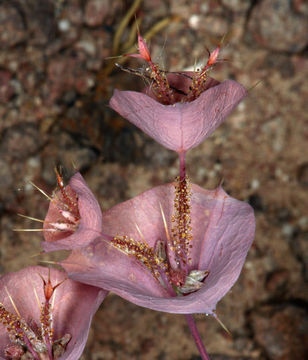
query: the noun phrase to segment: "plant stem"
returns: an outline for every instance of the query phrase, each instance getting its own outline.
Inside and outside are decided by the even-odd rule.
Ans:
[[[180,167],[180,181],[181,181],[185,180],[186,174],[186,161],[185,156],[186,158],[186,152],[181,152],[179,153]]]
[[[185,316],[192,335],[194,339],[199,352],[201,356],[202,360],[210,360],[210,358],[203,344],[199,333],[194,319],[192,314],[186,314]]]

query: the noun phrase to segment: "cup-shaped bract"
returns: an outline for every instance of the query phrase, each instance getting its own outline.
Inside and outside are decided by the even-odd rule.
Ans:
[[[44,354],[49,341],[53,360],[57,359],[64,360],[78,360],[86,343],[92,317],[108,293],[104,290],[67,279],[64,272],[39,266],[32,266],[19,271],[5,275],[0,278],[0,360],[9,359],[8,354],[14,353],[31,354],[30,348],[34,351],[42,351],[41,356],[45,355],[44,359],[49,359],[48,355]],[[7,332],[7,327],[11,328],[15,325],[15,334],[12,329]],[[9,321],[10,325],[5,325]],[[49,337],[47,340],[47,332]]]
[[[138,305],[160,311],[175,313],[204,313],[213,314],[217,303],[229,290],[237,280],[254,237],[255,221],[252,208],[247,203],[239,201],[227,195],[220,186],[215,190],[205,190],[196,185],[191,185],[191,194],[188,201],[182,199],[182,205],[189,204],[184,217],[174,217],[174,184],[168,184],[151,189],[130,200],[115,206],[103,214],[104,229],[107,234],[115,236],[113,242],[105,238],[98,238],[87,247],[73,251],[69,257],[61,263],[72,279],[107,289]],[[189,245],[184,249],[188,249],[187,262],[183,261],[183,268],[177,259],[178,244],[173,238],[177,233],[183,238],[190,229]],[[176,220],[187,222],[187,230],[182,227],[178,232],[176,226]]]
[[[143,93],[132,91],[123,91],[115,90],[110,102],[110,106],[122,116],[131,122],[166,148],[173,150],[179,153],[184,152],[199,145],[202,141],[212,134],[216,128],[220,125],[246,95],[247,91],[244,87],[235,81],[229,79],[219,84],[215,79],[208,78],[208,84],[205,89],[197,98],[187,103],[184,95],[178,95],[178,102],[171,104],[163,104],[153,97]],[[182,72],[177,75],[174,74],[168,77],[170,84],[176,84],[176,88],[182,92],[187,86],[187,81],[193,81]],[[145,91],[149,93],[150,87]],[[191,72],[186,75],[190,76]]]
[[[44,223],[44,237],[45,241],[40,244],[45,252],[60,250],[69,250],[85,246],[102,233],[102,215],[100,207],[95,197],[87,185],[80,173],[76,173],[71,178],[68,185],[62,188],[53,195]]]
[[[221,50],[221,43],[211,52],[205,65],[192,72],[185,71],[173,73],[160,69],[159,65],[153,62],[145,40],[138,32],[139,53],[125,55],[143,59],[148,65],[146,69],[132,71],[133,73],[142,77],[150,85],[141,93],[130,91],[115,91],[110,101],[110,106],[122,116],[134,124],[165,147],[180,153],[184,153],[188,150],[197,146],[217,128],[247,94],[246,89],[236,81],[228,80],[221,83],[208,76],[210,71],[216,64]],[[123,70],[131,71],[123,68],[119,65]]]

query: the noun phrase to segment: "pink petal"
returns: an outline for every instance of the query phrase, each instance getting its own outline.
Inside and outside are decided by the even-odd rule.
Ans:
[[[176,103],[172,105],[163,105],[145,94],[132,91],[121,91],[115,90],[113,96],[110,101],[110,106],[122,116],[130,121],[158,142],[167,148],[179,152],[184,152],[195,147],[211,134],[220,125],[247,93],[244,87],[235,81],[228,80],[216,86],[211,87],[205,91],[195,100],[191,102],[186,102]]]
[[[71,179],[68,186],[78,195],[78,207],[80,215],[80,222],[77,230],[70,235],[65,237],[63,233],[59,232],[55,233],[46,231],[44,234],[45,241],[41,243],[41,245],[45,252],[60,250],[70,250],[85,246],[102,233],[102,215],[100,207],[94,195],[88,187],[80,173],[76,173]],[[47,222],[57,222],[60,216],[58,207],[52,202],[51,202],[45,219],[46,223],[43,227],[46,229],[51,228]]]
[[[96,239],[88,248],[75,251],[61,264],[73,279],[107,289],[138,305],[161,311],[176,313],[212,313],[217,303],[234,284],[239,275],[254,236],[255,222],[252,208],[247,204],[230,197],[220,188],[212,191],[204,190],[196,185],[192,185],[191,212],[193,235],[192,263],[190,269],[210,270],[210,273],[201,289],[194,293],[181,297],[170,297],[160,283],[154,279],[150,271],[143,265],[133,258],[123,254],[113,248],[100,238]],[[168,225],[170,234],[170,219],[173,209],[174,186],[170,184],[154,188],[130,200],[113,207],[103,215],[105,233],[131,236],[136,240],[143,241],[142,236],[149,245],[153,246],[158,239],[166,241],[166,236],[159,204],[162,206]],[[136,229],[136,224],[143,235]]]
[[[75,281],[68,279],[56,289],[51,301],[54,305],[53,313],[54,335],[54,341],[68,333],[72,336],[65,353],[60,359],[63,360],[77,360],[82,353],[87,340],[89,330],[92,318],[94,314],[107,294],[105,290],[75,282]],[[39,325],[40,323],[40,310],[34,292],[35,288],[40,302],[44,303],[43,283],[38,274],[42,275],[44,279],[48,279],[48,268],[37,266],[32,266],[14,273],[10,273],[0,278],[0,296],[1,302],[7,310],[15,314],[14,309],[5,290],[5,286],[10,294],[18,310],[25,321],[32,319]],[[0,323],[0,359],[4,360],[4,349],[11,343],[4,326]],[[52,284],[56,284],[67,277],[65,273],[55,269],[50,270]]]

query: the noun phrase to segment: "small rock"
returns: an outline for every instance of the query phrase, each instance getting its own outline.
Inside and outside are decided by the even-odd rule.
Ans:
[[[7,4],[0,5],[0,41],[1,47],[12,47],[26,39],[26,35],[23,21],[16,8],[13,7],[13,5],[9,5],[9,3],[5,3]]]
[[[107,0],[89,0],[86,5],[85,12],[85,21],[88,26],[98,26],[102,24],[107,14],[110,4],[111,3]]]
[[[293,63],[292,64],[292,59],[291,57],[284,54],[276,53],[272,53],[274,54],[269,54],[266,59],[266,64],[269,68],[274,70],[278,70],[284,78],[294,76],[295,72],[295,67]]]
[[[14,95],[14,88],[12,84],[11,83],[11,74],[7,71],[3,70],[5,71],[0,70],[0,103],[4,103],[8,102],[10,98]]]
[[[85,59],[83,54],[78,53],[77,57],[69,56],[58,57],[50,61],[47,72],[48,72],[48,85],[49,89],[46,92],[46,98],[48,99],[48,103],[53,103],[62,98],[67,91],[71,91],[75,89],[78,92],[82,94],[95,85],[94,77],[91,73],[86,71],[84,68]]]
[[[5,197],[6,193],[10,188],[13,182],[13,178],[12,174],[11,169],[7,162],[0,158],[0,195],[1,197]]]
[[[61,19],[58,23],[58,29],[62,32],[67,32],[70,28],[70,23],[68,19]]]
[[[65,11],[65,16],[69,22],[75,25],[81,25],[83,21],[83,10],[82,10],[80,1],[72,1],[70,2],[66,2],[65,6],[66,12]]]
[[[252,1],[246,0],[222,0],[222,4],[229,9],[235,12],[241,13],[247,11],[251,5]]]
[[[277,296],[277,295],[281,295],[285,292],[286,288],[289,278],[289,272],[286,270],[278,270],[269,274],[266,282],[266,286],[267,290]]]
[[[257,194],[253,194],[249,197],[248,201],[251,206],[252,206],[255,211],[264,211],[264,206],[263,199]]]
[[[144,159],[143,160],[146,167],[149,166],[150,168],[157,169],[170,166],[176,159],[176,155],[174,152],[167,149],[163,148],[157,143],[151,140],[146,140],[142,151]]]
[[[293,53],[299,52],[306,47],[308,42],[307,38],[308,28],[308,18],[299,12],[294,11],[291,0],[264,0],[257,3],[257,4],[253,9],[251,17],[249,21],[248,28],[255,40],[261,45],[275,51],[285,51]]]
[[[293,0],[292,4],[294,8],[295,12],[301,13],[302,14],[308,16],[308,2],[305,0]]]
[[[42,137],[36,125],[29,123],[19,123],[5,130],[3,133],[1,141],[0,152],[6,156],[10,158],[19,159],[19,160],[24,159],[38,151],[38,149],[43,145]]]
[[[35,65],[29,62],[26,61],[21,64],[20,64],[18,68],[17,77],[20,82],[25,90],[25,91],[30,92],[32,92],[36,87],[36,86],[40,79],[40,77],[39,73],[38,73]]]
[[[229,24],[227,18],[223,17],[224,16],[212,15],[208,15],[206,16],[202,16],[199,21],[199,25],[200,31],[204,31],[214,35],[215,36],[221,37],[229,31]]]
[[[252,323],[256,340],[259,344],[266,351],[267,355],[270,360],[303,359],[305,359],[307,340],[306,336],[308,327],[308,317],[306,311],[302,308],[291,305],[285,307],[279,306],[265,306],[258,312],[253,313]]]
[[[71,166],[72,162],[74,165],[78,170],[79,171],[83,172],[89,169],[91,165],[95,164],[95,163],[97,159],[97,155],[95,151],[90,148],[84,147],[83,148],[79,147],[74,148],[73,146],[73,148],[65,150],[63,153],[63,158],[59,157],[58,162],[59,163],[60,161],[62,165],[66,168],[72,167]]]
[[[94,42],[90,40],[86,40],[86,39],[84,40],[80,40],[80,41],[76,43],[76,48],[80,50],[83,50],[87,55],[91,56],[95,56],[96,54],[96,47]]]
[[[291,248],[296,256],[301,262],[302,263],[303,275],[306,282],[308,281],[308,232],[306,231],[299,231],[292,240],[292,242],[290,242]]]
[[[29,43],[35,46],[40,45],[44,45],[48,44],[56,38],[57,25],[55,21],[55,14],[54,1],[50,0],[41,1],[33,0],[27,0],[26,2],[22,2],[23,9],[26,19],[27,26],[29,34]]]
[[[89,178],[89,185],[92,190],[96,195],[100,201],[102,201],[103,208],[106,209],[122,201],[127,199],[127,194],[128,186],[126,178],[123,175],[119,166],[111,164],[97,164],[88,172]]]
[[[299,183],[303,188],[307,188],[308,186],[308,164],[307,162],[300,165],[297,170],[297,180]]]

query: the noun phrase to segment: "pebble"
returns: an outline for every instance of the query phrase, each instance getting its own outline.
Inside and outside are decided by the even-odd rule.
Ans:
[[[7,71],[3,70],[4,71],[0,70],[0,103],[5,103],[9,101],[10,99],[14,94],[14,88],[11,82],[11,73]]]
[[[239,13],[246,12],[249,8],[251,5],[251,1],[245,0],[221,0],[223,5],[229,9],[235,12]]]
[[[110,2],[107,0],[89,0],[86,5],[85,10],[85,23],[89,26],[93,27],[98,26],[102,24],[107,14],[108,10],[110,6]]]
[[[252,179],[251,184],[251,188],[252,190],[256,190],[260,187],[260,183],[258,179]]]
[[[14,5],[8,3],[0,5],[0,47],[10,47],[14,46],[26,39],[26,33],[23,21],[16,8],[14,8]]]
[[[12,126],[4,131],[0,147],[0,152],[2,152],[6,157],[21,160],[26,158],[30,155],[35,153],[40,147],[43,143],[42,138],[36,125],[29,123],[21,123]]]
[[[62,32],[67,32],[70,28],[70,24],[69,20],[65,19],[61,19],[58,23],[58,29]]]
[[[8,189],[10,189],[11,186],[13,182],[13,178],[11,170],[9,165],[7,162],[0,158],[0,196],[5,196]]]
[[[264,0],[257,3],[253,10],[249,21],[248,28],[257,43],[266,48],[276,51],[295,53],[302,51],[307,46],[308,42],[307,33],[308,35],[308,17],[294,10],[292,2],[288,0]]]
[[[188,20],[188,23],[191,28],[195,30],[197,30],[199,27],[201,19],[200,15],[196,14],[192,14]]]
[[[287,224],[283,224],[282,229],[282,234],[286,237],[291,237],[293,235],[294,231],[294,226],[290,224],[286,223]]]
[[[305,162],[298,167],[297,172],[297,180],[302,187],[304,188],[308,188],[308,163],[306,162]]]
[[[268,359],[274,360],[299,359],[305,359],[307,343],[305,339],[308,326],[308,317],[306,311],[302,308],[291,305],[284,306],[278,305],[276,306],[264,306],[257,312],[253,314],[252,324],[257,342],[265,351]]]

